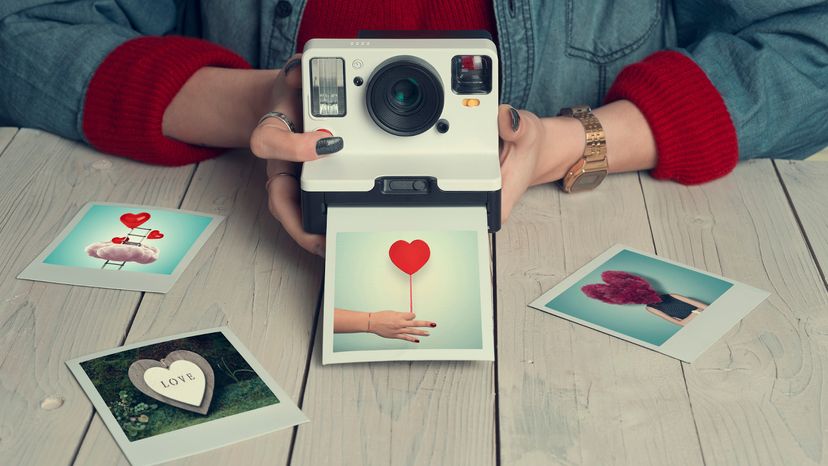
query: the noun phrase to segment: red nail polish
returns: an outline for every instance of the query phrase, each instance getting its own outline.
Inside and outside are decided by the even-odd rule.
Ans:
[[[421,341],[417,339],[416,341],[415,339],[415,343],[419,343]]]
[[[433,328],[437,326],[437,325],[436,323],[432,323],[429,325]]]

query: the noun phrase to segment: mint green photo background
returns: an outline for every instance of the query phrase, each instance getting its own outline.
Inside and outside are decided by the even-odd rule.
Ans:
[[[407,312],[409,308],[409,275],[401,271],[391,262],[388,252],[391,245],[398,240],[412,241],[419,238],[429,245],[431,254],[429,260],[413,277],[413,307],[417,320],[429,320],[438,323],[436,328],[425,328],[431,336],[420,337],[420,344],[394,339],[386,339],[370,333],[334,334],[333,351],[416,349],[482,349],[482,335],[478,238],[475,231],[424,231],[420,232],[339,232],[336,239],[335,307],[366,312],[388,310]]]
[[[152,217],[140,227],[160,230],[164,238],[143,241],[159,249],[159,259],[149,264],[128,263],[120,270],[127,271],[163,274],[171,274],[196,240],[211,222],[213,217],[180,212],[113,205],[92,205],[77,225],[49,255],[44,259],[43,263],[55,265],[100,269],[105,260],[88,256],[84,249],[92,243],[110,241],[114,237],[125,236],[130,230],[120,222],[120,216],[125,213],[149,212]]]
[[[645,278],[659,294],[676,293],[710,305],[731,287],[731,283],[691,270],[624,249],[545,305],[549,308],[605,328],[657,346],[661,345],[682,328],[648,312],[643,305],[613,305],[587,297],[580,289],[585,285],[595,283],[604,283],[600,276],[602,272],[609,270],[625,271]]]

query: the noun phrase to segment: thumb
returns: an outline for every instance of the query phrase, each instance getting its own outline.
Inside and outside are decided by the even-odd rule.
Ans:
[[[503,104],[499,106],[498,113],[498,126],[500,138],[508,142],[514,142],[519,139],[522,134],[521,127],[521,117],[519,111],[509,105]]]
[[[414,320],[414,319],[416,316],[416,314],[412,312],[408,312],[404,318],[406,320],[410,320],[408,321]]]

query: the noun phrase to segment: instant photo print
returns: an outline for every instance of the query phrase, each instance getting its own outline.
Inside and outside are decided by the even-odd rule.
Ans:
[[[489,244],[484,207],[424,207],[396,208],[339,207],[330,209],[328,220],[323,317],[323,364],[399,360],[493,360],[493,309]]]
[[[716,275],[643,252],[618,245],[612,247],[531,303],[532,307],[687,362],[692,362],[770,295],[768,292]]]
[[[164,293],[168,291],[222,220],[223,216],[173,209],[134,205],[94,202],[86,204],[57,237],[17,278],[23,279],[95,287]]]
[[[306,422],[307,418],[226,326],[137,343],[68,361],[67,365],[93,404],[99,415],[132,465],[158,464],[220,447]]]
[[[498,61],[496,48],[486,31],[459,33],[427,34],[428,38],[412,38],[412,33],[366,33],[359,39],[312,39],[306,44],[302,58],[304,105],[303,123],[306,131],[323,130],[344,138],[344,145],[335,155],[304,163],[301,175],[301,208],[305,231],[324,234],[330,208],[340,206],[478,206],[484,208],[489,232],[500,229],[500,195],[501,183],[497,121],[498,101]]]

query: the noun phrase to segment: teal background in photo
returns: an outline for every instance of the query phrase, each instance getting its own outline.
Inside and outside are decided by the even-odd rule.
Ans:
[[[334,334],[333,351],[412,349],[482,349],[482,333],[477,233],[473,231],[425,231],[421,232],[340,232],[336,237],[335,307],[344,309],[367,312],[384,310],[409,311],[409,275],[401,271],[391,262],[388,252],[391,245],[398,240],[412,241],[419,238],[428,244],[431,252],[429,260],[413,277],[413,306],[416,319],[437,322],[437,328],[424,328],[432,335],[420,338],[420,344],[394,339],[388,339],[369,333]]]
[[[585,284],[604,283],[600,276],[602,272],[609,270],[625,271],[645,278],[659,294],[676,293],[710,305],[731,287],[731,283],[691,270],[624,249],[561,294],[545,305],[547,307],[602,327],[657,346],[661,345],[682,328],[648,312],[643,305],[612,305],[588,297],[580,290]]]
[[[151,216],[141,227],[159,230],[165,236],[161,239],[143,240],[147,244],[159,249],[159,259],[149,264],[128,263],[120,270],[127,271],[163,274],[171,274],[196,240],[212,221],[212,217],[187,213],[112,205],[96,205],[91,207],[76,226],[50,254],[44,259],[44,263],[64,266],[100,269],[105,260],[88,256],[84,249],[92,243],[110,241],[114,237],[124,236],[131,230],[120,222],[120,216],[125,213],[149,212]]]

